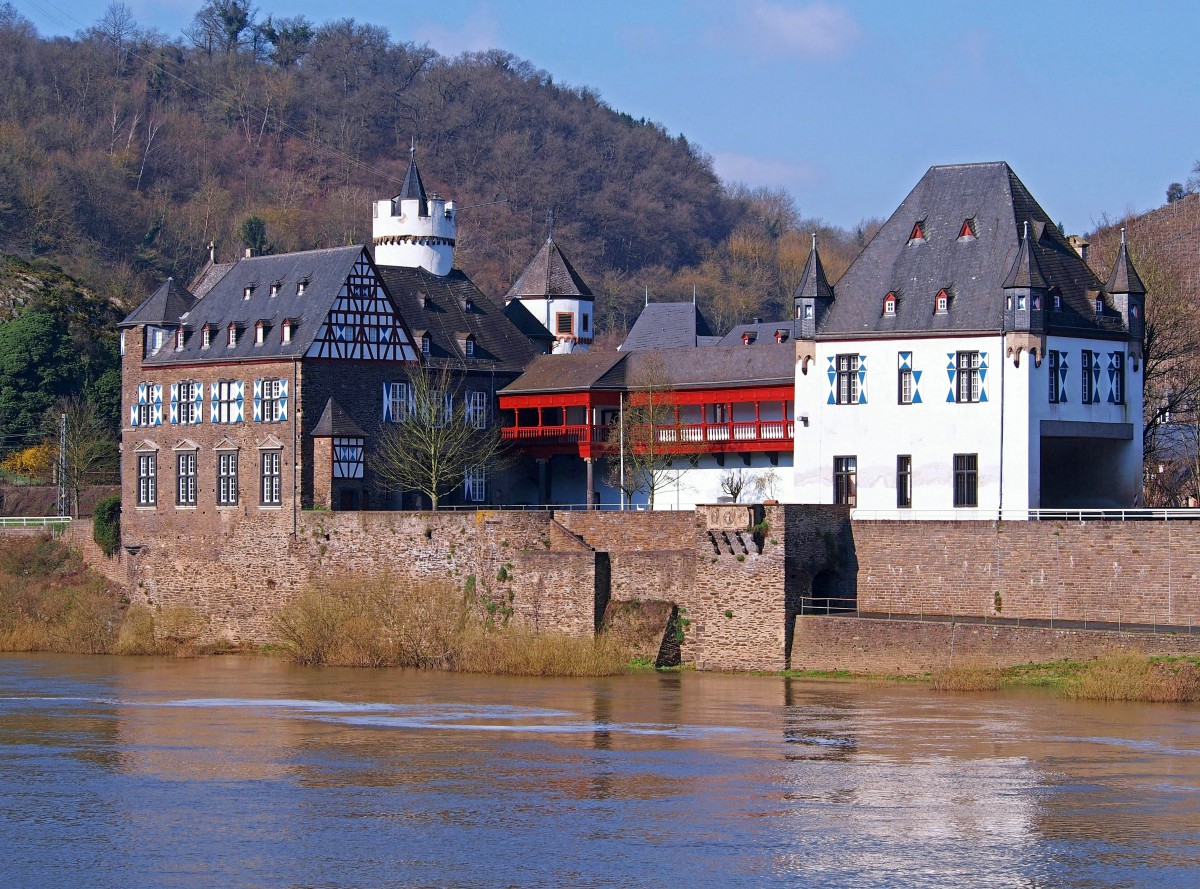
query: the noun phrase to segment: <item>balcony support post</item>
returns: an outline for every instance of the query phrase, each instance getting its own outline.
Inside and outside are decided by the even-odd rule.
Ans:
[[[588,511],[595,509],[594,494],[594,471],[593,458],[589,457],[585,457],[586,473],[586,503]]]

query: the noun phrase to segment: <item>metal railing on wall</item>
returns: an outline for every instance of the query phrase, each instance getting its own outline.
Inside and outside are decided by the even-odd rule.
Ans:
[[[31,529],[44,528],[59,531],[69,526],[72,520],[70,516],[16,517],[8,517],[0,516],[0,530],[7,529]]]
[[[905,509],[873,509],[853,508],[850,519],[861,521],[885,520],[932,521],[1071,521],[1075,522],[1104,521],[1189,521],[1200,520],[1200,509],[1101,508],[1089,509],[1059,508],[1031,509],[1002,509],[956,508],[935,510]]]

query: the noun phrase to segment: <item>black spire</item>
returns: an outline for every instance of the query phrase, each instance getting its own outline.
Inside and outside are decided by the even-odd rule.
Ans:
[[[429,216],[427,197],[415,159],[415,139],[410,149],[410,162],[399,193],[393,198],[394,202],[409,200],[419,200],[419,216]]]

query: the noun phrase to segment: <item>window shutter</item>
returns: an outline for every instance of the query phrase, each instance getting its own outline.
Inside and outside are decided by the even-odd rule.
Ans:
[[[163,424],[163,392],[161,383],[153,386],[153,404],[151,412],[151,425],[158,426]]]
[[[210,422],[217,423],[219,420],[219,412],[218,395],[220,387],[220,382],[211,385],[210,390]]]
[[[288,393],[288,382],[285,378],[278,381],[279,388],[278,407],[278,417],[279,421],[286,421],[288,417],[287,415]]]
[[[179,383],[172,383],[170,386],[170,398],[169,421],[173,426],[179,423]]]
[[[203,383],[196,382],[194,384],[194,422],[198,423],[202,422],[203,416]]]
[[[262,422],[262,394],[263,382],[260,378],[253,381],[253,407],[252,409],[254,422]]]
[[[444,397],[444,422],[447,423],[451,422],[453,417],[453,393],[446,393]]]
[[[382,411],[382,416],[383,422],[393,422],[391,403],[391,397],[392,383],[384,382],[382,385],[383,398],[382,402],[383,406]]]
[[[130,406],[130,425],[136,427],[138,424],[138,406],[134,404]]]
[[[235,398],[233,410],[232,422],[237,423],[244,422],[244,381],[238,381],[234,382],[234,392]]]

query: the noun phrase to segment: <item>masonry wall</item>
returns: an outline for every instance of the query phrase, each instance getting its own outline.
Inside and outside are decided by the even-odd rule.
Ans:
[[[853,522],[853,539],[858,568],[859,611],[898,614],[927,614],[1189,625],[1200,624],[1200,523],[1151,521],[1061,522]]]
[[[886,620],[845,617],[806,617],[797,620],[791,667],[798,670],[808,670],[911,674],[957,665],[1006,666],[1053,661],[1061,658],[1088,659],[1100,654],[1120,651],[1157,655],[1200,655],[1200,634],[1141,633],[1003,625],[964,624],[947,621]]]

